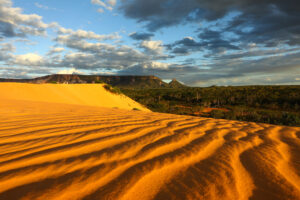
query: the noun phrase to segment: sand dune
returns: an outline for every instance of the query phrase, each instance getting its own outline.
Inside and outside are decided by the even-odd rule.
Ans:
[[[137,108],[144,111],[150,111],[136,102],[124,95],[118,95],[111,93],[107,91],[103,88],[103,84],[35,84],[13,83],[0,83],[0,88],[1,94],[0,98],[19,100],[37,101],[44,102],[57,103],[72,104],[92,106],[109,107],[115,107],[123,109],[130,109]]]
[[[132,200],[151,199],[270,199],[300,199],[300,128],[275,126],[271,125],[201,118],[118,109],[18,100],[8,100],[0,98],[0,200],[32,199],[124,199]]]

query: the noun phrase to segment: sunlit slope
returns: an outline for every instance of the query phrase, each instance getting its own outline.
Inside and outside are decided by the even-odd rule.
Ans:
[[[144,111],[149,110],[142,106],[138,103],[127,97],[123,95],[118,95],[111,93],[104,89],[102,84],[37,84],[15,83],[0,83],[0,98],[20,100],[35,101],[57,103],[72,104],[92,106],[109,107],[116,107],[124,109],[130,109],[137,108]]]
[[[38,199],[42,200],[111,199],[143,200],[156,199],[163,200],[176,199],[183,200],[187,199],[224,200],[248,199],[277,200],[289,199],[296,200],[300,199],[300,128],[276,126],[272,125],[192,117],[117,109],[94,107],[50,103],[9,100],[0,99],[0,199],[7,200],[27,199],[32,200]]]

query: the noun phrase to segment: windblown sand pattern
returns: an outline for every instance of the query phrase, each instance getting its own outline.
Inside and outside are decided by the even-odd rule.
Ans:
[[[35,199],[71,199],[125,199],[132,200],[163,199],[274,199],[300,199],[300,128],[275,126],[271,125],[202,118],[117,109],[61,104],[0,99],[0,200]]]

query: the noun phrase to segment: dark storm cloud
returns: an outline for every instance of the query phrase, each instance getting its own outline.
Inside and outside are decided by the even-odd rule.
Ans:
[[[139,21],[147,23],[148,30],[154,31],[162,27],[169,26],[173,25],[180,22],[189,15],[190,12],[194,10],[196,5],[194,0],[185,1],[175,0],[168,0],[170,1],[162,0],[131,0],[127,1],[122,1],[120,9],[124,12],[125,16],[136,19]]]
[[[175,54],[183,55],[187,55],[191,52],[190,51],[188,48],[184,47],[178,47],[174,48],[171,52]]]
[[[187,84],[192,85],[232,85],[271,84],[275,84],[282,83],[282,84],[295,82],[300,76],[300,51],[284,56],[275,56],[267,57],[255,60],[246,60],[246,61],[238,59],[219,60],[207,66],[207,69],[203,69],[199,68],[198,71],[189,72],[189,70],[185,71],[186,76],[184,76],[179,80]],[[267,81],[265,77],[269,78]]]
[[[267,3],[265,2],[256,4],[258,5],[252,9],[245,10],[244,12],[229,23],[229,24],[224,31],[230,31],[238,35],[240,40],[246,42],[253,42],[263,44],[267,47],[273,47],[277,46],[281,44],[296,45],[300,45],[300,5],[299,1],[293,0],[289,0],[287,1],[276,1]],[[246,31],[248,27],[250,30]],[[295,6],[297,8],[292,8]]]
[[[214,53],[226,50],[239,50],[241,49],[237,46],[232,44],[232,42],[235,42],[235,40],[232,41],[223,39],[224,38],[221,33],[222,32],[217,31],[213,31],[208,29],[204,29],[198,36],[200,40],[201,38],[203,44],[206,48],[207,49],[214,51]]]
[[[149,40],[155,35],[152,33],[141,33],[143,32],[139,33],[135,32],[136,33],[133,33],[129,35],[132,39],[137,40]]]
[[[277,49],[259,50],[254,50],[242,52],[233,53],[226,55],[210,55],[210,57],[215,59],[216,60],[238,59],[245,58],[249,59],[250,58],[261,57],[276,56],[286,54],[292,54],[300,51],[300,49],[298,46],[297,48],[283,49]],[[286,56],[283,60],[287,58]]]
[[[181,40],[179,40],[175,42],[172,44],[166,45],[167,49],[172,51],[171,52],[171,53],[183,55],[186,55],[192,52],[201,50],[205,45],[205,44],[200,42],[196,42],[193,38],[189,37],[186,37]]]
[[[5,62],[10,60],[12,56],[12,54],[11,53],[15,51],[15,47],[12,44],[8,43],[0,43],[0,61],[5,61]]]
[[[166,46],[172,53],[184,55],[188,54],[192,52],[203,50],[205,49],[211,51],[212,53],[213,54],[221,52],[228,50],[239,50],[241,49],[237,46],[232,44],[231,41],[226,40],[222,39],[223,37],[220,32],[208,30],[206,29],[200,33],[198,37],[199,37],[200,41],[197,41],[190,37],[183,38],[182,40],[177,41],[172,44],[166,45]]]
[[[180,45],[188,47],[199,47],[203,46],[202,43],[197,43],[193,38],[189,37],[187,37],[183,38],[183,39],[176,42],[175,41],[175,45]]]
[[[187,59],[182,65],[175,64],[171,64],[166,67],[153,67],[148,63],[143,63],[121,70],[116,74],[127,75],[131,74],[138,75],[155,75],[164,79],[171,79],[175,77],[180,81],[192,86],[195,85],[207,86],[212,85],[230,85],[277,84],[295,83],[300,77],[300,69],[299,65],[300,59],[300,52],[296,52],[284,57],[280,56],[275,56],[263,58],[254,61],[250,60],[247,61],[231,59],[225,60],[220,60],[208,65],[204,68],[196,65],[194,59]],[[290,71],[294,71],[291,75]]]
[[[239,72],[245,74],[255,73],[260,74],[272,74],[288,73],[292,71],[293,71],[294,74],[298,74],[299,76],[300,70],[300,51],[298,51],[285,56],[273,56],[259,59],[255,60],[251,60],[243,61],[239,60],[235,61],[229,60],[226,62],[225,60],[221,60],[219,63],[214,66],[215,70],[220,69],[225,65],[227,65],[227,69],[231,71],[232,72]]]
[[[23,36],[25,35],[22,35],[15,33],[14,28],[12,24],[0,21],[0,35],[3,37],[10,37]]]
[[[184,1],[176,0],[130,0],[126,1],[122,1],[120,8],[127,17],[135,19],[139,22],[143,22],[149,31],[155,31],[161,28],[190,22],[213,21],[221,19],[225,16],[234,11],[240,13],[237,17],[233,18],[226,27],[222,31],[234,32],[242,41],[249,42],[263,43],[267,46],[276,46],[283,42],[292,45],[296,45],[300,44],[300,1],[296,0],[230,0],[226,1],[222,0],[212,0],[208,1],[202,0],[188,0]],[[206,34],[213,34],[207,31]],[[216,37],[219,35],[210,35]],[[220,43],[222,41],[216,41]]]
[[[150,62],[146,62],[144,63],[140,63],[128,68],[118,71],[117,74],[122,75],[153,75],[159,77],[163,79],[173,79],[175,76],[177,80],[187,81],[186,77],[190,75],[197,74],[201,73],[203,71],[196,66],[183,65],[173,64],[169,64],[166,66],[162,65],[162,66],[159,65],[157,66]]]

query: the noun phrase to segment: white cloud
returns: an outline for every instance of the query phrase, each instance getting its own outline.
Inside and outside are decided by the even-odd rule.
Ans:
[[[103,43],[102,40],[116,40],[121,37],[116,33],[111,34],[107,35],[100,35],[93,32],[81,30],[74,31],[70,29],[61,28],[59,31],[59,35],[55,39],[56,42],[69,48],[78,51],[74,53],[66,53],[60,66],[69,67],[75,67],[78,69],[121,69],[126,68],[149,59],[149,57],[143,53],[131,47],[124,45]],[[102,42],[89,42],[86,40],[96,40]]]
[[[158,54],[164,53],[163,52],[163,47],[162,43],[163,45],[162,41],[156,41],[148,40],[144,40],[146,41],[142,41],[140,45],[140,46],[148,51]]]
[[[75,32],[71,29],[67,29],[63,27],[60,27],[58,31],[58,34],[69,34],[73,32]]]
[[[34,41],[24,38],[18,38],[13,41],[23,43],[22,45],[30,45],[31,46],[36,45],[39,43],[35,41]]]
[[[37,76],[38,75],[42,76],[40,75],[51,74],[52,72],[52,71],[46,68],[34,67],[16,67],[12,68],[11,66],[8,67],[1,67],[0,70],[0,77],[5,78],[32,78]]]
[[[108,44],[98,43],[91,43],[84,41],[74,42],[72,39],[63,44],[67,46],[67,47],[78,51],[73,53],[68,53],[64,56],[63,60],[60,65],[64,67],[71,67],[75,66],[79,69],[120,69],[127,68],[138,63],[143,62],[148,59],[148,56],[132,48],[125,46],[117,46]]]
[[[188,37],[184,37],[184,39],[194,40],[194,38],[190,36],[186,36]]]
[[[62,52],[66,49],[62,47],[52,47],[50,51],[49,50],[48,55],[51,55],[57,53],[58,53]]]
[[[49,9],[49,7],[36,2],[34,5],[39,8],[47,10]]]
[[[51,47],[48,53],[43,56],[33,52],[20,55],[13,55],[14,48],[13,45],[2,45],[2,51],[0,48],[0,60],[9,66],[14,66],[15,69],[28,68],[36,69],[41,68],[47,69],[50,73],[51,69],[68,68],[71,70],[56,70],[62,73],[79,73],[81,69],[87,70],[91,69],[95,71],[99,69],[108,71],[128,69],[139,64],[142,68],[142,63],[148,63],[145,67],[153,69],[164,69],[169,68],[167,64],[156,62],[151,62],[156,56],[155,52],[152,57],[141,51],[129,46],[123,45],[117,42],[121,38],[118,33],[106,34],[98,34],[92,31],[80,30],[73,30],[62,27],[57,23],[48,24],[43,22],[42,16],[34,14],[24,14],[21,8],[13,8],[11,0],[0,0],[0,25],[4,22],[7,31],[3,33],[10,37],[14,36],[23,39],[27,34],[36,35],[47,35],[46,28],[57,28],[57,35],[53,42],[56,42],[55,47]],[[144,48],[156,52],[162,52],[162,41],[148,41],[148,43],[143,43]],[[109,9],[116,5],[117,1],[113,0],[102,1],[96,0],[91,2],[102,7],[98,9]],[[103,42],[107,40],[112,40],[116,43],[110,44]],[[43,5],[36,3],[37,7],[43,8]],[[26,73],[33,73],[27,70]],[[72,51],[65,50],[70,48]],[[60,47],[56,46],[60,43]]]
[[[106,5],[103,1],[99,0],[91,0],[91,3],[97,5],[105,7]]]
[[[25,66],[40,66],[44,65],[44,61],[43,57],[37,54],[33,53],[26,53],[28,54],[18,55],[14,55],[13,58],[12,63],[15,64]]]
[[[10,43],[1,43],[0,46],[1,46],[0,50],[2,51],[9,52],[14,52],[16,49],[14,45]]]
[[[74,68],[70,68],[72,69],[67,69],[59,71],[58,74],[84,74],[84,73]]]
[[[98,11],[96,12],[103,13],[104,11],[104,9],[100,8],[96,10]]]
[[[61,52],[65,50],[63,47],[58,47],[51,50],[56,53],[58,52]]]
[[[0,61],[7,61],[14,55],[10,52],[14,52],[16,49],[13,44],[9,43],[0,43]]]
[[[120,37],[117,33],[106,35],[100,35],[90,31],[80,30],[76,30],[61,28],[58,31],[58,36],[54,39],[57,43],[75,51],[71,53],[66,52],[63,58],[57,56],[56,66],[66,67],[80,69],[103,69],[107,70],[120,69],[126,69],[139,64],[148,63],[159,57],[160,60],[165,59],[164,55],[162,54],[163,48],[162,41],[145,41],[143,44],[143,48],[147,50],[147,53],[143,52],[131,47],[117,43],[112,44],[104,43],[105,40],[113,40],[117,41]],[[147,66],[150,68],[167,68],[166,64],[151,63]],[[87,40],[97,40],[98,42],[93,41],[91,42]],[[149,51],[151,51],[151,56],[149,56]]]
[[[107,3],[112,6],[115,6],[117,2],[116,0],[108,0]]]
[[[57,23],[53,23],[49,24],[43,22],[42,17],[36,14],[22,14],[23,10],[21,8],[13,7],[12,2],[11,0],[0,0],[0,23],[1,27],[0,34],[6,37],[23,37],[27,35],[28,34],[32,35],[45,36],[46,34],[46,30],[47,28],[51,28],[57,26]]]
[[[170,66],[172,65],[168,63],[164,63],[153,61],[152,62],[144,64],[143,63],[143,68],[146,69],[163,69],[165,70],[169,68],[169,66]]]
[[[47,6],[43,4],[36,2],[34,5],[38,8],[46,10],[53,10],[57,11],[61,11],[63,10],[59,10],[56,8]]]
[[[120,36],[116,33],[114,33],[106,35],[100,35],[95,33],[91,31],[87,31],[79,29],[80,30],[75,31],[71,29],[66,29],[61,27],[58,32],[59,36],[57,38],[58,41],[65,41],[70,39],[74,40],[87,39],[92,39],[100,41],[107,40],[113,40],[120,39]]]
[[[96,11],[100,13],[104,12],[103,8],[107,9],[107,10],[112,11],[114,6],[116,5],[116,0],[107,0],[106,3],[100,0],[91,0],[91,3],[95,5],[101,6],[102,8],[100,8]]]

